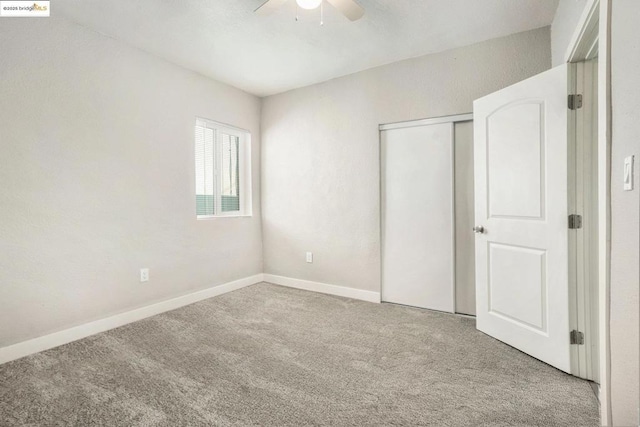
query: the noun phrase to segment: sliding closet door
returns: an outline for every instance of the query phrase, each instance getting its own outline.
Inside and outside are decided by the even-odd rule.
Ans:
[[[455,311],[454,280],[454,183],[453,123],[429,125],[381,131],[382,217],[382,301],[450,312]]]

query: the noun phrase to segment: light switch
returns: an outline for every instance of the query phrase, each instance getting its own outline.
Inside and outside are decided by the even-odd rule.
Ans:
[[[624,163],[623,180],[624,178],[624,191],[632,191],[634,182],[633,178],[634,156],[630,156],[625,158]]]

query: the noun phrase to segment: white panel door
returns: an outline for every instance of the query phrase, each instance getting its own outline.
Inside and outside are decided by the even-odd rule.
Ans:
[[[453,123],[423,126],[381,131],[382,195],[382,301],[450,312],[454,312],[454,281],[453,144]]]
[[[476,253],[477,328],[486,333],[566,372],[570,372],[568,256],[568,130],[567,89],[568,67],[563,65],[480,99],[474,102],[475,162],[475,207],[476,229]]]

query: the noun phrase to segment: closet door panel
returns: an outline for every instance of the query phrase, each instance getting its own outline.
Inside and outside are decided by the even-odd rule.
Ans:
[[[454,199],[454,168],[453,123],[443,123],[431,125],[381,131],[382,202],[382,301],[450,312],[455,312]]]

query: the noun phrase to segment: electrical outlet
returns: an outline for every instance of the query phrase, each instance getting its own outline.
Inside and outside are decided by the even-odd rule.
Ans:
[[[313,263],[313,253],[311,252],[306,252],[306,262],[309,263]]]
[[[149,280],[149,269],[147,268],[143,268],[141,269],[140,270],[140,282],[148,282]]]

